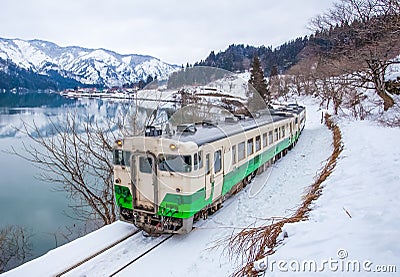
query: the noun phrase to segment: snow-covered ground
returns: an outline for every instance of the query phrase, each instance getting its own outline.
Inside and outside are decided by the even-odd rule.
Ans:
[[[400,130],[381,127],[371,122],[355,122],[342,120],[338,122],[343,134],[344,149],[335,170],[325,183],[322,195],[314,204],[314,208],[310,215],[310,220],[285,226],[288,237],[266,263],[270,267],[266,270],[267,276],[309,276],[311,272],[293,272],[297,264],[314,259],[319,269],[326,259],[325,270],[313,275],[366,276],[374,276],[378,273],[366,273],[342,272],[339,267],[335,273],[329,267],[356,260],[374,270],[376,265],[396,265],[400,271],[400,245],[397,240],[400,231],[400,204],[397,200],[400,190],[400,179],[398,170],[400,163],[400,150],[398,146]],[[273,166],[271,170],[259,175],[251,185],[228,201],[221,210],[204,222],[199,222],[198,227],[190,234],[173,237],[117,275],[118,276],[229,276],[239,264],[229,260],[223,253],[223,248],[211,249],[218,240],[228,236],[233,232],[252,224],[258,225],[267,223],[266,218],[290,216],[301,201],[305,188],[312,184],[314,177],[331,153],[332,140],[330,131],[320,123],[321,112],[312,100],[306,98],[307,116],[306,127],[296,147]],[[100,246],[111,243],[110,237],[121,237],[134,229],[120,221],[98,231],[52,251],[45,255],[5,274],[5,276],[49,276],[64,269],[80,258],[84,258],[97,251]],[[112,250],[92,260],[83,266],[69,272],[69,276],[107,276],[161,238],[145,238],[140,235],[129,239]],[[386,273],[378,276],[396,276],[396,273]]]
[[[394,271],[393,264],[400,273],[400,244],[398,240],[400,233],[400,203],[398,199],[400,192],[400,150],[399,145],[400,129],[377,126],[376,123],[365,121],[351,121],[343,120],[338,122],[343,135],[344,149],[338,162],[337,167],[329,179],[325,182],[322,196],[317,201],[308,221],[285,226],[289,236],[277,252],[269,258],[267,273],[273,271],[269,276],[281,276],[282,274],[277,267],[271,268],[272,261],[282,260],[288,263],[283,268],[289,271],[291,276],[295,268],[306,261],[314,261],[318,267],[314,275],[332,275],[334,270],[341,276],[399,276],[395,274],[382,271]],[[309,276],[311,272],[305,271],[295,276]],[[323,265],[324,260],[330,262]],[[293,269],[289,269],[292,262]]]

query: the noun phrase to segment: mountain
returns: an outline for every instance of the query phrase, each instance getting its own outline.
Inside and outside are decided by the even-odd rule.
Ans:
[[[66,47],[61,47],[51,42],[39,40],[32,40],[10,39],[0,38],[0,72],[7,73],[8,68],[5,64],[16,66],[16,70],[20,70],[34,74],[38,74],[49,81],[53,80],[57,84],[64,84],[65,79],[71,83],[109,87],[135,83],[141,80],[146,80],[149,75],[153,77],[157,76],[158,79],[165,79],[174,71],[180,67],[168,64],[154,57],[134,54],[124,55],[105,49],[89,49],[76,46]]]

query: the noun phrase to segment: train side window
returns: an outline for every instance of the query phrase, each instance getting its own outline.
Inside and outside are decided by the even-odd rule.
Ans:
[[[206,154],[205,163],[206,174],[210,174],[210,154]]]
[[[232,149],[232,164],[235,164],[237,160],[236,157],[236,145],[233,145],[231,151]]]
[[[219,150],[214,153],[214,172],[217,173],[221,171],[222,167],[221,150]]]
[[[274,130],[275,134],[275,141],[278,141],[279,139],[279,134],[278,129],[276,129]]]
[[[247,143],[247,154],[248,156],[254,153],[254,142],[253,138],[252,138],[248,140]]]
[[[199,151],[198,153],[199,163],[199,167],[198,167],[200,170],[203,166],[203,151]]]
[[[263,136],[263,147],[266,147],[268,144],[268,138],[267,133],[264,133]]]
[[[256,150],[255,150],[256,152],[260,150],[261,150],[261,137],[259,136],[258,135],[255,139],[255,144]]]
[[[152,173],[152,160],[151,158],[143,157],[139,157],[139,169],[141,173]]]
[[[270,130],[268,134],[269,140],[269,144],[272,144],[273,142],[273,132],[271,131]]]
[[[282,138],[286,137],[285,136],[285,132],[286,126],[282,126]]]
[[[240,161],[244,159],[245,157],[245,142],[242,142],[238,144],[238,161]]]
[[[195,170],[199,169],[198,168],[198,154],[196,153],[195,152],[193,161],[194,169]]]

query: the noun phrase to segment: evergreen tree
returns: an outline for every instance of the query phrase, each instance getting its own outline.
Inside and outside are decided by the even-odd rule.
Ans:
[[[270,101],[270,96],[266,80],[265,81],[264,73],[262,69],[260,59],[255,55],[253,59],[252,67],[250,71],[251,75],[250,78],[249,83],[264,100],[265,102],[269,103]],[[248,96],[254,98],[254,93],[252,93]]]
[[[270,73],[270,77],[273,77],[279,75],[279,73],[277,65],[273,65],[271,70]]]

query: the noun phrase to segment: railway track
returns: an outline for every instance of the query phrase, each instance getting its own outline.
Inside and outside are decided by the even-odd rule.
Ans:
[[[143,257],[150,252],[165,242],[172,237],[173,237],[173,234],[172,234],[170,235],[169,235],[165,238],[146,251],[141,254],[132,260],[128,263],[111,274],[110,277],[115,275],[121,272],[127,268],[138,260]]]
[[[105,276],[114,276],[128,267],[168,240],[173,237],[173,234],[169,235],[163,235],[159,237],[147,237],[143,236],[142,231],[138,229],[132,233],[122,238],[110,245],[106,247],[64,270],[60,273],[54,276],[75,276],[80,275],[91,276],[90,272],[95,266],[97,272],[98,270],[97,266],[100,260],[109,260],[109,257],[115,257],[122,252],[130,258],[121,259],[122,261],[118,264],[114,264],[110,266],[105,265],[104,272],[100,275]],[[131,249],[132,244],[138,248],[132,248],[137,250],[127,254],[125,249]]]
[[[99,257],[107,252],[112,251],[123,243],[131,240],[140,243],[140,238],[143,237],[141,230],[138,229],[127,235],[115,242],[102,249],[73,265],[64,270],[60,273],[54,276],[72,276],[76,275],[74,270],[79,270],[80,267],[85,266],[85,264]],[[136,255],[128,261],[114,269],[106,274],[108,276],[115,276],[155,249],[174,236],[173,234],[169,235],[165,235],[161,236],[161,240],[156,240],[159,238],[154,238],[154,241],[152,241],[150,246],[146,245],[145,249],[140,253],[135,253]],[[200,220],[194,226],[192,232],[201,227],[209,220]],[[232,198],[226,200],[223,206],[229,206],[233,203]],[[210,216],[210,221],[213,217],[214,214]],[[112,253],[108,253],[108,255],[113,255]],[[219,212],[218,209],[215,214]],[[84,268],[82,271],[86,271]]]
[[[141,230],[138,229],[115,242],[102,249],[64,270],[54,276],[70,276],[83,275],[80,273],[90,274],[90,268],[96,265],[95,259],[107,259],[111,256],[115,256],[117,252],[122,250],[117,248],[128,248],[132,245],[139,246],[140,252],[133,253],[131,258],[127,261],[123,262],[122,264],[116,265],[103,274],[105,276],[114,276],[123,271],[174,236],[174,234],[164,235],[154,238],[150,242],[148,237],[144,237]],[[206,220],[201,220],[193,230],[194,231],[208,221]],[[122,246],[125,242],[128,246]],[[93,265],[87,265],[92,262],[93,262]],[[230,202],[225,203],[229,204]]]
[[[102,249],[84,259],[77,263],[69,267],[60,273],[55,276],[57,277],[62,276],[75,269],[87,262],[98,256],[114,247],[132,237],[140,232],[141,230],[138,229],[133,232],[127,235],[113,243]]]

